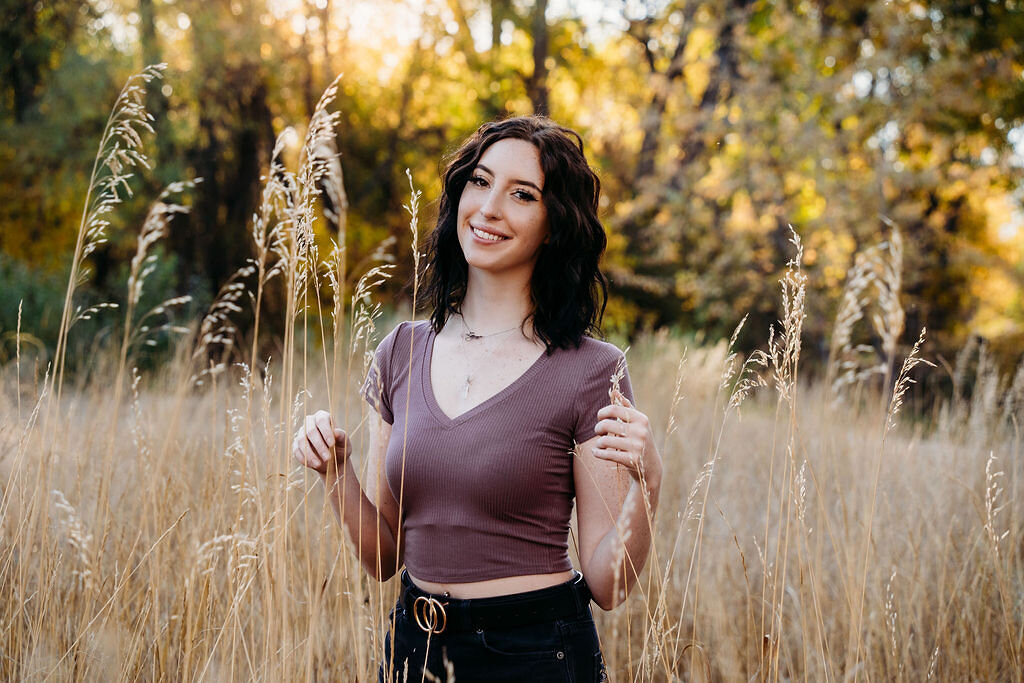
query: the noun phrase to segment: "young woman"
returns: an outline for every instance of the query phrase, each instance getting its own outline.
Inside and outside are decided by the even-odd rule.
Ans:
[[[586,335],[598,329],[606,295],[606,281],[597,266],[607,240],[597,216],[600,182],[585,160],[580,135],[543,117],[521,117],[485,124],[456,152],[445,171],[437,224],[430,238],[426,278],[432,313],[429,321],[401,324],[380,343],[362,393],[373,406],[366,484],[361,488],[351,462],[349,441],[324,410],[307,416],[294,441],[294,457],[321,474],[334,508],[366,571],[379,581],[391,578],[403,566],[401,595],[389,621],[380,681],[421,681],[427,672],[443,681],[449,666],[458,681],[599,681],[605,677],[589,602],[609,611],[624,600],[646,560],[663,467],[645,415],[634,407],[622,352]],[[582,576],[572,569],[568,552],[570,518],[574,499],[578,517],[577,549]]]

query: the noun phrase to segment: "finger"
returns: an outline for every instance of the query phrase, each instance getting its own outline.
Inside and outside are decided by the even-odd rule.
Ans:
[[[609,404],[601,408],[597,414],[598,419],[605,419],[620,420],[624,422],[631,422],[632,410],[624,406],[618,406],[613,404]]]
[[[631,401],[619,390],[617,389],[612,391],[612,400],[618,403],[627,408],[633,408]]]
[[[305,425],[306,427],[306,438],[316,452],[322,459],[326,459],[330,454],[330,449],[321,434],[316,424],[316,418],[313,414],[306,417]]]
[[[609,405],[602,408],[598,411],[598,419],[608,419],[628,423],[631,429],[636,428],[645,431],[649,428],[649,420],[646,414],[632,407]]]
[[[318,411],[314,416],[317,428],[326,445],[329,447],[335,446],[334,431],[330,414],[326,411]]]
[[[595,443],[595,447],[606,450],[610,449],[628,452],[640,452],[636,440],[630,438],[617,436],[606,435],[598,438]]]
[[[313,450],[306,438],[299,436],[293,443],[293,450],[296,454],[295,458],[306,467],[315,468],[320,466],[320,460]]]
[[[638,470],[637,459],[634,454],[624,451],[601,448],[593,448],[593,454],[596,458],[622,465],[632,470]]]
[[[621,420],[609,419],[604,419],[595,424],[595,433],[600,435],[627,436],[629,432],[630,424]]]
[[[347,457],[349,445],[346,432],[343,429],[335,428],[334,433],[336,449],[343,448],[343,452]]]
[[[305,466],[306,464],[305,457],[299,445],[299,441],[298,437],[293,439],[292,448],[293,458],[302,465]]]

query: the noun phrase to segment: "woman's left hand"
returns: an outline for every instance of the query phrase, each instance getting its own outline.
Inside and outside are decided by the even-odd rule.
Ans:
[[[598,458],[617,463],[626,467],[633,478],[651,488],[659,488],[662,469],[662,461],[655,445],[647,416],[633,407],[631,403],[621,392],[615,391],[612,395],[613,403],[599,410],[597,416],[599,421],[594,429],[598,436],[594,445],[593,454]]]

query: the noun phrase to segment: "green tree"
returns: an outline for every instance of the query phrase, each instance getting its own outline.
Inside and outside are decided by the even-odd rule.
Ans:
[[[51,72],[60,65],[63,54],[90,8],[89,3],[84,0],[61,0],[43,3],[32,0],[4,0],[0,5],[0,82],[3,94],[3,108],[18,123],[24,122],[33,106],[37,103]]]

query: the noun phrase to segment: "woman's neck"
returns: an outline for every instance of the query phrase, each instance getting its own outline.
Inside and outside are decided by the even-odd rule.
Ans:
[[[474,332],[482,334],[504,329],[521,324],[532,312],[529,283],[514,284],[507,281],[482,274],[470,273],[465,296],[462,302],[461,309],[463,317],[472,327]]]

